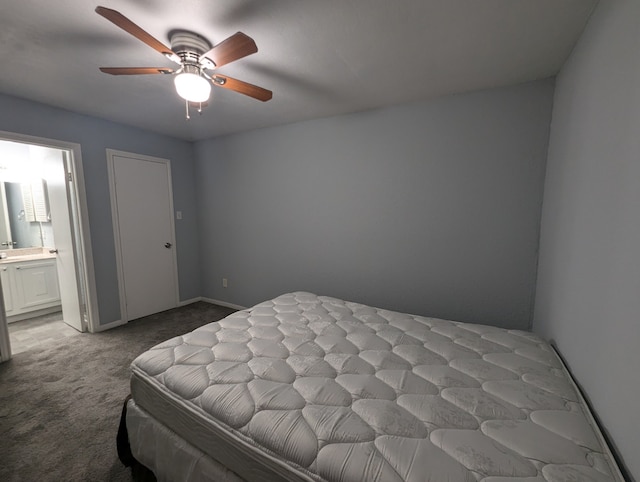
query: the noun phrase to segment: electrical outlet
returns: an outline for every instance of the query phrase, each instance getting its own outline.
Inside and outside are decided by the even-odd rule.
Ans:
[[[223,278],[222,281],[222,286],[223,288],[227,288],[228,286],[228,282],[227,278]]]

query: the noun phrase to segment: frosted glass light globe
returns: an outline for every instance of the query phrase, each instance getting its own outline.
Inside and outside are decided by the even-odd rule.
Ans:
[[[179,96],[190,102],[199,103],[205,102],[209,99],[211,90],[211,84],[207,79],[195,73],[184,72],[177,75],[174,79],[176,90]]]

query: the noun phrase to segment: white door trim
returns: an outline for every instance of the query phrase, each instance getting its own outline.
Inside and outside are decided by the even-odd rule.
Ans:
[[[129,321],[129,317],[127,311],[122,251],[120,231],[118,217],[118,211],[115,181],[115,166],[114,157],[124,157],[165,164],[167,168],[170,212],[170,220],[171,242],[175,249],[171,250],[173,262],[173,273],[175,281],[175,306],[178,306],[179,300],[179,285],[177,257],[177,249],[175,231],[174,211],[172,182],[171,171],[171,162],[167,159],[121,151],[107,148],[107,163],[113,227],[119,292],[121,317],[121,322],[125,323]]]
[[[4,131],[0,131],[0,140],[12,141],[64,150],[70,153],[68,165],[74,181],[75,195],[75,208],[78,215],[78,236],[80,243],[76,248],[80,263],[82,267],[80,274],[84,281],[86,308],[87,327],[90,332],[96,332],[100,325],[99,320],[96,285],[90,231],[89,218],[86,197],[86,190],[80,144],[18,133]],[[3,308],[0,312],[0,325],[6,325],[6,317]],[[2,334],[5,331],[0,328],[0,345],[5,346]]]
[[[8,329],[8,324],[6,318],[3,296],[0,296],[0,362],[8,361],[11,357],[10,335]]]

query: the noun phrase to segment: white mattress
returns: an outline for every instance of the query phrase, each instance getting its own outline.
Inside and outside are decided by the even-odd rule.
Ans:
[[[160,344],[138,357],[132,364],[132,394],[137,405],[197,449],[247,480],[412,481],[558,482],[622,480],[584,404],[557,355],[546,343],[531,333],[402,314],[302,292],[284,295]]]

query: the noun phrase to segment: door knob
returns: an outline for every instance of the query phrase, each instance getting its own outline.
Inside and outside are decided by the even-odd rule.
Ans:
[[[170,249],[172,246],[172,244],[168,242],[164,244],[165,248]]]
[[[51,249],[50,248],[49,253],[53,254],[57,254],[58,253],[58,249]]]

